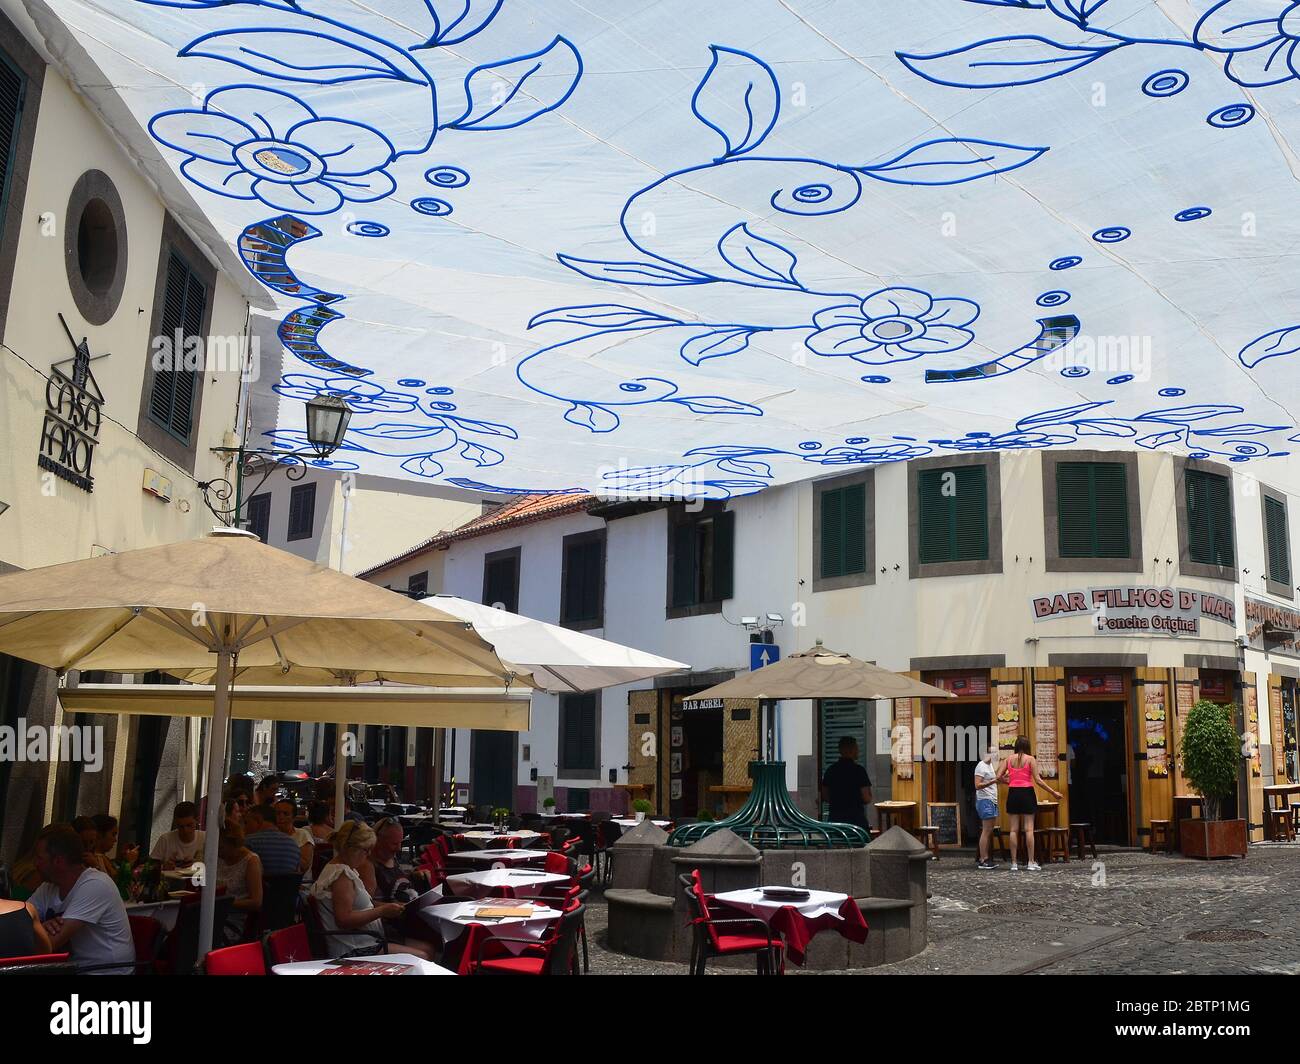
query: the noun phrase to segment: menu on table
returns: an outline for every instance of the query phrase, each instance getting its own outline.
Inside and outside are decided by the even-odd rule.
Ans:
[[[1041,775],[1045,778],[1056,778],[1059,772],[1056,685],[1052,683],[1036,683],[1034,687],[1035,751]]]

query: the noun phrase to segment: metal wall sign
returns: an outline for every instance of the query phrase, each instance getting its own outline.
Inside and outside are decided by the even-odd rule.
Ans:
[[[1031,598],[1030,605],[1036,622],[1083,617],[1091,618],[1094,634],[1122,636],[1143,635],[1198,636],[1204,620],[1231,626],[1235,625],[1235,604],[1231,598],[1193,589],[1131,585],[1077,589]]]
[[[90,369],[90,357],[87,340],[77,343],[69,332],[74,351],[72,359],[53,364],[46,388],[46,409],[37,462],[41,468],[87,492],[93,492],[92,460],[102,419],[101,410],[104,398]],[[70,373],[61,368],[70,362]]]
[[[1246,596],[1244,601],[1246,626],[1246,636],[1252,649],[1300,657],[1300,643],[1297,638],[1297,633],[1300,629],[1300,609]]]

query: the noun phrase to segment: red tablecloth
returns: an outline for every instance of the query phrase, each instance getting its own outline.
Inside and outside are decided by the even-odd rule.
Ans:
[[[839,903],[837,909],[830,909],[825,903],[825,892],[812,892],[813,896],[808,903],[783,903],[763,898],[758,890],[728,892],[715,896],[718,904],[762,920],[775,932],[781,935],[786,944],[786,953],[794,964],[801,966],[805,963],[808,943],[820,931],[831,929],[859,944],[865,942],[868,934],[868,925],[853,898],[841,895],[835,896]],[[801,912],[800,908],[807,909],[809,913]]]

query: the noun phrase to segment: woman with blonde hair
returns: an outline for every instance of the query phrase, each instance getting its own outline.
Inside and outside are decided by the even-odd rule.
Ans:
[[[317,901],[322,925],[325,930],[345,932],[365,931],[371,934],[329,935],[330,952],[342,953],[374,947],[376,941],[372,934],[384,941],[389,953],[407,953],[431,960],[432,951],[428,944],[420,942],[388,943],[383,921],[400,919],[406,909],[404,904],[393,902],[375,904],[358,873],[377,841],[373,829],[363,822],[346,821],[329,837],[334,854],[311,886],[310,893]]]
[[[1042,787],[1059,800],[1064,796],[1042,780],[1036,760],[1030,753],[1030,741],[1026,736],[1016,738],[1013,755],[1004,761],[997,775],[996,782],[1008,784],[1007,811],[1010,827],[1011,871],[1017,871],[1019,835],[1023,832],[1026,840],[1027,866],[1028,871],[1040,871],[1040,866],[1035,862],[1034,824],[1037,808],[1036,787]]]

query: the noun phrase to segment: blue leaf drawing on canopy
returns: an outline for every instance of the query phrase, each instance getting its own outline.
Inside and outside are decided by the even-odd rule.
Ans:
[[[1158,5],[1143,0],[1048,0],[1044,3],[1021,3],[998,0],[967,0],[989,6],[1035,10],[1068,24],[1072,35],[1084,31],[1087,43],[1071,43],[1040,34],[990,37],[938,53],[896,52],[897,59],[914,74],[940,85],[964,88],[994,88],[1028,85],[1067,75],[1128,46],[1140,44],[1187,48],[1221,56],[1227,78],[1245,87],[1265,87],[1300,78],[1300,10],[1292,0],[1221,0],[1202,15],[1196,24],[1190,41],[1171,36],[1155,22],[1151,34],[1134,33],[1130,20],[1147,16],[1149,8],[1159,14]],[[1155,91],[1149,78],[1142,88],[1150,96],[1172,95],[1186,85],[1186,75],[1179,71],[1180,78]]]
[[[712,234],[699,230],[699,252],[685,258],[630,221],[643,216],[668,217],[659,200],[695,189],[711,175],[754,191],[780,215],[796,218],[832,215],[852,208],[861,198],[865,180],[922,188],[958,185],[1018,169],[1036,161],[1047,148],[956,137],[926,140],[877,162],[845,164],[812,158],[763,155],[760,150],[780,117],[780,102],[775,75],[762,59],[742,51],[711,44],[712,61],[690,100],[693,115],[722,138],[725,152],[706,163],[674,170],[628,197],[618,219],[622,235],[636,255],[601,260],[560,252],[557,261],[584,277],[629,288],[716,285],[779,291],[820,300],[823,306],[801,326],[751,320],[689,321],[623,303],[551,308],[533,315],[528,328],[557,324],[580,327],[584,334],[534,350],[516,365],[516,376],[528,389],[565,404],[564,421],[599,435],[617,430],[624,410],[657,404],[711,417],[762,416],[759,406],[725,395],[697,394],[688,382],[659,374],[609,377],[577,393],[571,363],[613,335],[639,342],[653,333],[691,369],[711,360],[742,356],[760,334],[799,333],[806,349],[821,357],[849,357],[868,364],[884,364],[957,351],[971,343],[979,305],[960,296],[938,296],[908,286],[853,292],[821,290],[800,280],[798,251],[789,245],[790,236],[757,220],[735,219]]]
[[[518,127],[560,107],[574,92],[582,75],[582,58],[572,43],[559,35],[540,50],[475,66],[464,79],[465,106],[457,118],[442,121],[434,78],[414,54],[421,49],[455,46],[480,32],[498,16],[502,0],[425,0],[428,33],[406,45],[370,34],[309,9],[307,0],[228,0],[188,3],[177,0],[139,0],[155,6],[201,9],[248,7],[277,13],[284,25],[225,28],[202,34],[179,49],[178,56],[215,60],[285,88],[246,83],[223,86],[207,94],[201,108],[180,108],[155,115],[148,125],[155,139],[185,156],[180,170],[187,179],[217,196],[260,201],[275,209],[315,215],[337,212],[347,202],[367,202],[391,196],[397,186],[386,168],[399,157],[427,152],[440,130],[493,131]],[[340,98],[327,90],[368,83],[400,89],[411,113],[428,117],[406,122],[391,137],[380,126],[328,113]],[[423,197],[415,204],[442,204],[444,209],[421,211],[436,216],[451,214],[451,204]],[[441,171],[458,172],[464,179],[440,187],[459,187],[470,175],[454,166]]]
[[[1238,353],[1238,359],[1244,367],[1252,368],[1267,359],[1295,354],[1300,351],[1300,325],[1293,325],[1272,331],[1257,338],[1244,346]]]

